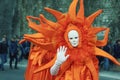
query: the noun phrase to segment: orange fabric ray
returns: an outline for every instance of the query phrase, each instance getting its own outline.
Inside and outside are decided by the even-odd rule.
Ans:
[[[91,30],[94,35],[95,33],[95,35],[100,32],[106,30],[106,28],[97,27],[93,27],[95,28],[91,28],[93,29]]]
[[[111,29],[107,28],[106,29],[105,35],[103,40],[97,40],[96,45],[97,46],[105,46],[106,45],[108,40],[108,35],[110,30]]]
[[[83,6],[84,1],[82,0],[80,0],[80,8],[77,14],[77,19],[81,19],[79,20],[84,21],[84,4]]]
[[[58,21],[57,21],[60,25],[65,26],[66,26],[68,21],[69,21],[69,18],[67,14],[64,14],[60,17],[62,18]]]
[[[62,14],[62,13],[56,10],[50,9],[52,8],[45,7],[44,9],[50,13],[54,16],[56,16],[54,17],[58,20],[61,18]]]
[[[106,57],[107,58],[114,62],[116,64],[120,66],[120,62],[119,62],[112,56],[108,53],[96,47],[95,50],[95,52],[96,50],[95,55],[100,56]]]
[[[101,13],[102,13],[102,10],[99,10],[97,11],[88,17],[87,16],[86,20],[88,24],[88,27],[92,24],[96,17]]]
[[[43,33],[44,35],[48,37],[52,37],[52,35],[50,34],[54,33],[54,31],[46,28],[45,27],[41,27],[43,26],[39,24],[39,25],[34,22],[31,21],[30,18],[27,18],[28,20],[29,27],[36,31],[40,32],[38,33]]]
[[[27,40],[25,39],[23,39],[19,41],[19,44],[21,44]]]
[[[55,32],[52,30],[50,30],[39,25],[33,24],[29,25],[29,26],[36,31],[40,32],[38,33],[43,33],[44,35],[48,37],[52,37],[51,33],[52,34]]]
[[[55,29],[55,30],[59,27],[58,24],[49,20],[47,20],[41,13],[40,18],[53,29]]]
[[[42,18],[30,16],[27,16],[26,18],[30,26],[31,24],[31,27],[33,23],[35,25],[36,24],[36,26],[39,25],[40,26],[47,27],[49,26],[45,24],[41,19]],[[39,24],[37,24],[34,22],[31,21],[31,19],[39,21]]]
[[[68,15],[71,15],[69,17],[74,20],[75,20],[76,16],[76,7],[78,0],[73,0],[69,8]]]
[[[24,34],[24,37],[28,37],[36,39],[46,38],[45,37],[43,34],[40,33],[37,33],[33,34]]]
[[[40,18],[32,16],[26,16],[26,18],[30,23],[30,18],[35,20],[39,20],[37,21],[41,22]]]
[[[53,50],[54,49],[53,45],[54,44],[50,42],[48,43],[42,43],[38,42],[34,39],[33,38],[25,37],[25,39],[35,44],[40,46],[42,48],[48,50]]]

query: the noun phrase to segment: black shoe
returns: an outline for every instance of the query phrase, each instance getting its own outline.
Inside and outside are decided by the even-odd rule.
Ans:
[[[3,68],[0,70],[5,71],[5,69]]]

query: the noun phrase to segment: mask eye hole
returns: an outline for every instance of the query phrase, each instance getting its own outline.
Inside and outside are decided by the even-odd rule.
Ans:
[[[75,37],[76,40],[78,37]]]
[[[70,38],[71,41],[73,38]]]

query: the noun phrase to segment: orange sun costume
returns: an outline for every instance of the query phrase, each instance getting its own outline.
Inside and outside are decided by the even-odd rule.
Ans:
[[[41,13],[39,17],[28,16],[26,17],[28,21],[29,27],[36,31],[37,31],[37,33],[31,34],[26,34],[24,35],[24,39],[19,42],[21,43],[27,40],[31,42],[32,42],[31,48],[30,51],[28,63],[25,75],[25,80],[99,80],[99,74],[98,76],[99,71],[98,60],[96,57],[97,56],[102,56],[108,58],[116,64],[120,66],[120,63],[113,57],[106,52],[101,49],[97,48],[98,47],[105,46],[107,43],[109,31],[109,28],[97,27],[92,26],[92,24],[95,19],[98,15],[102,13],[102,10],[99,10],[87,17],[84,16],[84,7],[83,0],[80,0],[80,6],[78,11],[76,13],[76,8],[78,1],[79,0],[73,0],[71,4],[67,13],[63,13],[49,8],[45,8],[45,10],[52,14],[56,18],[56,22],[54,22],[45,18]],[[62,64],[60,68],[59,72],[56,76],[52,76],[50,73],[50,68],[54,65],[56,58],[56,51],[59,46],[61,46],[64,45],[68,48],[67,52],[70,56],[67,60],[67,61]],[[70,30],[77,30],[80,36],[79,45],[76,47],[75,48],[70,45],[67,35]],[[102,31],[105,31],[104,39],[102,40],[98,40],[96,36],[98,35],[96,34]],[[40,24],[38,24],[32,21],[31,18],[40,22]]]

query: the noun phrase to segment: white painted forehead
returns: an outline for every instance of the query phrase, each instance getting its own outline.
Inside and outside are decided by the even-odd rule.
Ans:
[[[68,32],[68,37],[77,36],[79,36],[78,32],[76,30],[72,30]]]

